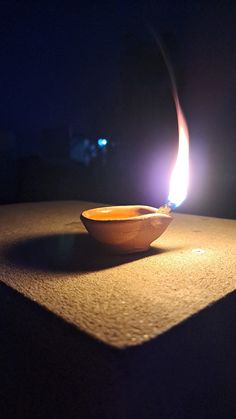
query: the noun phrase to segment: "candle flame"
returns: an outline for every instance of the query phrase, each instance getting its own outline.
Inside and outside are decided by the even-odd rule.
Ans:
[[[178,99],[177,95],[175,95],[175,101],[176,109],[178,124],[179,142],[178,151],[176,162],[173,170],[171,176],[170,181],[168,201],[176,207],[178,207],[186,198],[188,189],[189,177],[189,136],[187,124]]]
[[[162,43],[151,26],[149,29],[152,34],[161,53],[167,69],[170,79],[176,109],[178,125],[179,142],[178,151],[176,162],[173,170],[171,176],[170,180],[168,202],[167,207],[171,208],[179,206],[186,198],[188,189],[189,177],[189,136],[187,124],[179,102],[177,88],[174,73],[170,62],[168,58]]]

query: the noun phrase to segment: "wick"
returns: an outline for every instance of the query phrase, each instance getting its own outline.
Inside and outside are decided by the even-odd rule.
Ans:
[[[175,205],[177,204],[175,204],[170,201],[168,201],[166,205],[168,209],[169,208],[171,210],[175,210],[177,206]]]
[[[158,213],[169,214],[176,208],[176,205],[170,201],[168,201],[168,202],[157,209]]]

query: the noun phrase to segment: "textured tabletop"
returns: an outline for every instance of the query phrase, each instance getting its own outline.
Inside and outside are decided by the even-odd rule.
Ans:
[[[124,256],[113,256],[106,254],[90,238],[81,224],[79,216],[82,209],[96,207],[96,203],[74,202],[57,202],[8,205],[0,207],[0,280],[29,298],[90,335],[106,343],[119,348],[140,344],[161,334],[199,311],[234,290],[236,286],[236,221],[180,214],[175,214],[174,219],[166,232],[155,242],[149,253]]]

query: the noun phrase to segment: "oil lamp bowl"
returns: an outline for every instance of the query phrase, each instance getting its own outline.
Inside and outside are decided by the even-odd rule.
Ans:
[[[129,253],[142,252],[146,251],[150,248],[150,244],[159,237],[166,229],[172,220],[172,217],[168,214],[158,212],[157,208],[139,205],[129,205],[125,206],[120,206],[102,207],[83,211],[81,215],[81,220],[86,228],[93,238],[104,245],[110,252],[122,254]]]

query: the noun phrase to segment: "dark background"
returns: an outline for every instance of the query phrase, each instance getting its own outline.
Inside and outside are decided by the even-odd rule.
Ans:
[[[189,126],[191,154],[191,180],[188,198],[179,210],[187,212],[232,218],[236,218],[235,182],[236,178],[235,153],[235,115],[236,7],[234,1],[138,1],[37,2],[0,1],[0,203],[63,199],[83,199],[121,204],[138,203],[158,206],[167,200],[169,178],[176,155],[178,141],[176,118],[168,74],[149,28],[151,26],[162,40],[171,60],[177,81],[180,99]],[[93,159],[88,150],[80,160],[74,160],[75,144],[84,144],[85,137],[93,147]],[[97,147],[97,138],[107,138],[109,141],[105,151]]]

